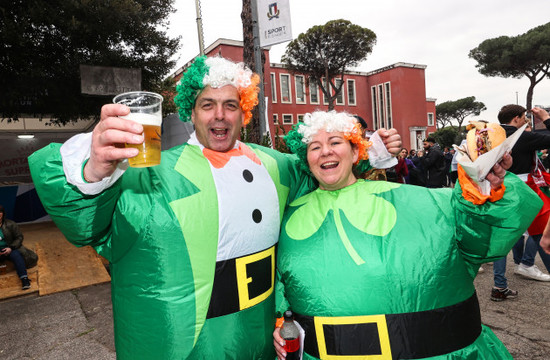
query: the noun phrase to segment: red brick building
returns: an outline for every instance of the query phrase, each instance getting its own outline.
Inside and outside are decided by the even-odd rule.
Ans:
[[[436,131],[435,99],[426,98],[425,77],[425,65],[397,63],[383,68],[368,72],[360,72],[350,71],[346,72],[341,93],[335,104],[335,110],[361,116],[367,121],[369,129],[374,130],[382,127],[389,128],[396,128],[402,137],[404,147],[411,149],[418,149],[422,147],[422,140],[429,134]],[[283,65],[269,62],[269,49],[264,49],[266,61],[264,68],[264,91],[271,135],[283,133],[275,128],[283,126],[285,133],[306,113],[318,110],[328,110],[328,104],[321,90],[313,82],[306,86],[307,80],[305,75],[289,73]],[[242,42],[224,39],[219,39],[205,50],[207,56],[221,56],[236,61],[242,61]],[[190,62],[172,74],[177,82]]]

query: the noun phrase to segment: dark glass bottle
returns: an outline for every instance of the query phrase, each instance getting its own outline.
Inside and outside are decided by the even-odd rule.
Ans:
[[[292,311],[288,310],[284,312],[284,322],[281,328],[280,333],[281,337],[285,340],[285,344],[284,348],[287,354],[286,360],[299,360],[300,351],[300,333],[298,328],[295,324],[293,320],[293,315]]]

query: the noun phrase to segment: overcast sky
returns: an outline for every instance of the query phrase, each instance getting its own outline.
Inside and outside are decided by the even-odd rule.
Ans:
[[[360,0],[315,1],[301,0],[290,0],[293,38],[313,26],[324,24],[328,21],[341,18],[374,31],[377,36],[377,42],[368,58],[354,70],[370,71],[399,62],[413,63],[426,65],[426,96],[437,99],[437,103],[472,96],[486,105],[487,109],[477,118],[497,122],[496,115],[503,104],[516,103],[516,96],[520,105],[525,106],[529,81],[526,77],[519,79],[485,77],[478,72],[475,66],[476,62],[468,57],[469,51],[479,45],[483,40],[504,35],[513,36],[521,34],[534,27],[550,22],[550,3],[546,0],[466,0],[454,1],[428,0],[386,0],[382,1]],[[205,48],[219,38],[242,40],[241,0],[201,0]],[[177,64],[179,68],[199,53],[196,19],[195,0],[175,0],[176,12],[171,18],[169,34],[173,36],[182,35],[182,46]],[[550,106],[550,79],[546,78],[535,87],[533,105]],[[279,62],[287,43],[282,43],[271,48],[270,54],[271,62]]]

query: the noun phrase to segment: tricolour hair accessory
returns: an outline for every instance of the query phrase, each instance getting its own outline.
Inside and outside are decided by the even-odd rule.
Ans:
[[[287,146],[291,152],[297,155],[302,162],[303,167],[309,169],[307,163],[307,146],[312,140],[319,130],[324,130],[327,132],[344,132],[344,138],[350,141],[358,150],[359,155],[356,164],[361,160],[366,160],[368,156],[367,150],[370,145],[369,141],[363,138],[361,126],[355,117],[344,112],[328,111],[330,112],[317,111],[316,112],[305,114],[302,122],[295,124],[292,129],[284,138]]]
[[[252,117],[252,110],[258,103],[259,84],[260,80],[258,75],[254,73],[242,63],[235,63],[221,57],[213,57],[199,56],[195,60],[183,75],[180,82],[176,87],[177,93],[174,99],[175,103],[178,108],[180,119],[185,122],[189,121],[197,98],[202,90],[207,86],[214,88],[219,88],[227,85],[231,85],[237,88],[240,98],[240,106],[243,113],[243,125],[247,125]]]

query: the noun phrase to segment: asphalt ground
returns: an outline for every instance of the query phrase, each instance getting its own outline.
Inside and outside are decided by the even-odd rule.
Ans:
[[[55,360],[82,359],[105,360],[116,359],[113,334],[112,309],[110,298],[110,284],[107,283],[40,297],[35,294],[0,301],[0,359],[18,360],[23,359]],[[492,265],[488,264],[483,265],[485,271],[478,274],[475,282],[481,308],[482,322],[490,327],[503,342],[516,360],[550,360],[550,282],[541,282],[527,279],[513,274],[513,263],[509,254],[507,272],[509,287],[519,291],[519,298],[498,302],[490,301],[490,292],[493,282]],[[542,270],[544,267],[537,256],[537,264]]]

